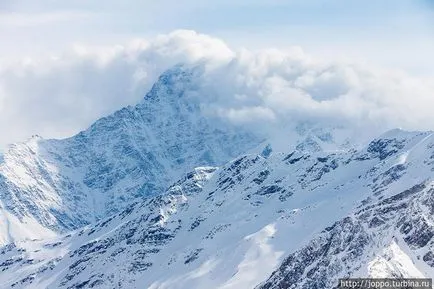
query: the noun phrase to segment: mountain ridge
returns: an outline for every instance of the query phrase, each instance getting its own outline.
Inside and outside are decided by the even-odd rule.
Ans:
[[[431,132],[409,132],[394,130],[376,138],[362,150],[330,153],[297,151],[273,152],[266,157],[256,154],[243,155],[219,168],[201,166],[171,185],[164,194],[150,198],[98,223],[51,241],[40,241],[39,245],[28,241],[6,250],[0,262],[4,273],[0,273],[0,280],[6,276],[16,288],[168,288],[304,288],[335,288],[338,278],[351,277],[429,277],[434,271],[431,255],[434,248],[433,204],[433,161],[429,161],[434,153],[434,138]]]
[[[36,136],[25,143],[11,145],[3,155],[3,160],[0,164],[0,198],[3,202],[2,210],[10,212],[19,219],[29,217],[54,232],[76,229],[121,210],[136,198],[140,198],[163,191],[170,181],[177,178],[187,170],[200,165],[212,165],[226,161],[257,145],[260,141],[257,137],[214,119],[206,118],[200,114],[199,103],[186,94],[194,92],[197,80],[192,70],[177,66],[162,75],[141,103],[135,106],[129,106],[97,121],[89,129],[79,133],[73,137],[62,140],[45,140]]]

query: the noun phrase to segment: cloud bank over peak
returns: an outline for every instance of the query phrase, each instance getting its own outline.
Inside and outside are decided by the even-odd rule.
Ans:
[[[430,108],[434,101],[434,86],[430,80],[412,77],[402,72],[382,70],[377,68],[345,63],[330,63],[312,58],[297,47],[283,51],[275,49],[256,51],[246,49],[234,51],[219,39],[192,31],[180,30],[148,40],[136,40],[126,45],[111,47],[96,47],[78,46],[62,55],[43,59],[30,59],[12,63],[0,62],[0,108],[0,146],[27,138],[33,134],[40,134],[45,137],[67,137],[83,129],[97,119],[126,105],[138,103],[161,73],[177,64],[202,65],[206,67],[200,86],[200,100],[205,113],[226,119],[239,125],[249,126],[263,133],[282,133],[303,122],[318,123],[325,126],[341,126],[358,135],[374,135],[391,128],[400,127],[407,129],[429,130],[434,127],[434,119]]]
[[[355,137],[370,138],[386,130],[398,127],[411,130],[431,130],[434,126],[434,118],[431,114],[430,106],[434,103],[433,95],[434,87],[428,79],[414,78],[402,72],[382,70],[377,68],[345,63],[330,63],[313,60],[298,49],[285,52],[272,50],[257,52],[246,52],[239,54],[229,63],[220,67],[211,77],[210,86],[204,91],[219,91],[222,95],[212,106],[217,109],[219,115],[224,116],[232,121],[245,123],[252,122],[257,130],[262,127],[257,124],[266,122],[262,129],[276,131],[282,134],[303,123],[313,123],[325,127],[340,127],[349,130]]]

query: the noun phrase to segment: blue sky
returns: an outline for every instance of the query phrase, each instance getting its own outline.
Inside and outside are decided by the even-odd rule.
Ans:
[[[39,0],[30,1],[14,0],[2,0],[0,6],[0,37],[2,44],[0,53],[12,56],[24,56],[64,50],[76,43],[81,43],[98,45],[117,44],[133,38],[145,38],[179,29],[191,29],[223,39],[234,47],[262,48],[267,47],[283,47],[297,45],[317,56],[346,58],[410,70],[415,73],[429,73],[430,64],[434,63],[424,60],[434,49],[434,6],[431,0],[288,0],[215,1],[211,2],[194,0],[176,1],[172,0],[152,1],[129,0],[123,1],[87,1],[83,0],[67,1]]]

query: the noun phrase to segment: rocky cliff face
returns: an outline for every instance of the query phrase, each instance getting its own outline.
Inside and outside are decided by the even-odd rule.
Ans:
[[[254,136],[219,120],[205,117],[201,112],[199,91],[201,68],[189,69],[178,66],[164,73],[139,105],[122,109],[109,116],[99,120],[88,129],[71,138],[62,140],[45,140],[36,136],[24,143],[13,145],[5,152],[0,161],[0,227],[5,228],[13,223],[12,229],[3,231],[0,237],[0,243],[23,239],[50,236],[56,233],[76,229],[121,211],[134,202],[164,191],[171,182],[196,166],[221,164],[237,156],[258,144],[261,140]],[[32,233],[26,228],[33,226]]]

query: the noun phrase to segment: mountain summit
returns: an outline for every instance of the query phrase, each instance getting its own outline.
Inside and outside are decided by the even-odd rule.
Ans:
[[[186,171],[201,165],[220,165],[259,144],[261,140],[254,136],[221,120],[202,116],[198,93],[201,71],[200,67],[190,68],[177,66],[162,74],[150,91],[138,105],[124,108],[95,122],[90,128],[70,138],[61,140],[46,140],[36,136],[25,142],[10,146],[1,159],[0,172],[0,228],[9,228],[8,222],[14,224],[10,230],[0,235],[0,243],[5,243],[26,238],[37,238],[76,229],[121,211],[134,202],[149,196],[162,193],[172,180],[179,178]],[[27,229],[30,225],[32,233]]]

